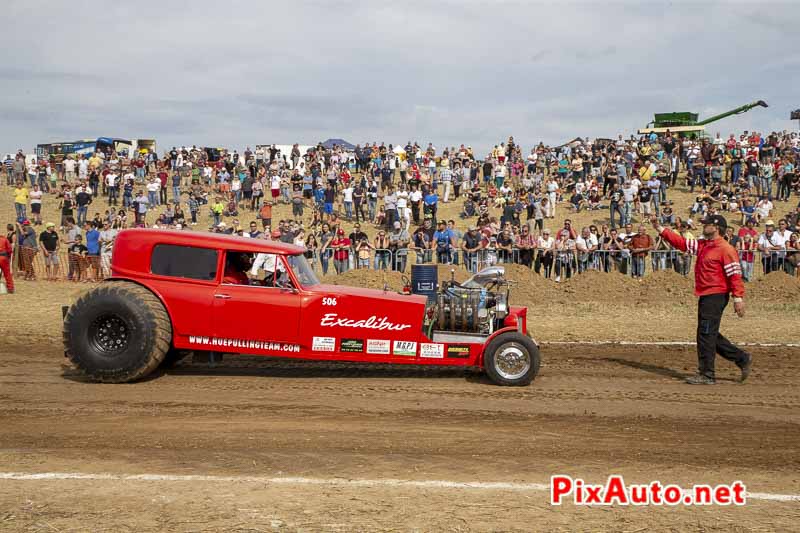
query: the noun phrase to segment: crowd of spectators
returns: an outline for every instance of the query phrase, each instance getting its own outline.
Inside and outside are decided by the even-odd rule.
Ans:
[[[360,268],[406,270],[409,261],[460,264],[471,270],[493,263],[515,262],[559,281],[586,270],[619,271],[640,279],[646,271],[670,268],[687,275],[692,261],[660,239],[650,236],[642,222],[652,214],[687,237],[696,229],[692,221],[717,212],[742,225],[725,236],[740,252],[745,279],[752,278],[756,262],[765,273],[781,269],[793,275],[798,273],[800,206],[792,204],[800,189],[798,169],[800,139],[797,133],[774,133],[764,136],[754,132],[697,141],[670,135],[575,141],[555,148],[539,144],[525,151],[511,136],[479,159],[469,146],[438,148],[410,142],[403,146],[369,143],[351,150],[314,146],[302,154],[297,144],[285,155],[274,147],[228,153],[193,147],[173,148],[161,156],[151,151],[132,155],[102,152],[55,161],[27,159],[22,152],[4,159],[3,171],[13,199],[16,222],[7,225],[7,237],[16,245],[16,268],[27,280],[38,276],[35,261],[43,261],[46,279],[96,280],[108,275],[113,240],[119,230],[132,227],[203,229],[255,238],[269,238],[299,244],[322,273]],[[551,228],[558,209],[571,215],[589,210],[600,223],[575,227],[568,218],[561,227]],[[675,209],[674,190],[687,190],[695,196],[687,209]],[[274,221],[272,211],[279,206],[292,215]],[[59,210],[43,218],[43,199]],[[450,219],[440,214],[441,205],[453,203]]]

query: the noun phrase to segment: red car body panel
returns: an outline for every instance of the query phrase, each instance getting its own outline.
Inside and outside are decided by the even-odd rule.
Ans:
[[[422,331],[427,299],[423,296],[363,288],[321,284],[302,286],[290,270],[295,289],[221,283],[226,252],[274,253],[284,256],[302,254],[303,248],[272,241],[215,234],[165,230],[133,229],[120,232],[116,240],[112,260],[112,280],[128,280],[148,288],[162,301],[172,321],[174,347],[178,349],[275,356],[306,359],[426,365],[480,366],[484,348],[493,337],[507,330],[527,333],[526,308],[511,307],[502,328],[488,337],[475,335],[447,342],[435,342]],[[216,277],[210,281],[165,276],[152,273],[150,266],[153,247],[159,244],[187,246],[218,250]],[[458,336],[458,332],[449,332],[450,337]]]

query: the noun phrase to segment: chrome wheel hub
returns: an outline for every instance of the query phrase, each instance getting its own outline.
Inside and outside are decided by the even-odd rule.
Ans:
[[[505,379],[512,380],[518,379],[527,373],[531,366],[531,360],[530,355],[524,347],[516,343],[509,343],[502,346],[495,356],[495,367],[499,375]]]

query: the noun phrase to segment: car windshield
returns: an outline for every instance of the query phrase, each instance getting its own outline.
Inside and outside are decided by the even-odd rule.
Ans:
[[[289,265],[298,281],[302,286],[307,287],[320,284],[320,282],[316,275],[304,256],[301,254],[287,256]]]

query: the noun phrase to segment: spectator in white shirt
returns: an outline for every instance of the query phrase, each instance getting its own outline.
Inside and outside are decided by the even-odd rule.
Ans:
[[[155,206],[159,205],[159,192],[161,187],[160,180],[154,177],[149,180],[146,186],[148,193],[148,202],[150,206]]]
[[[774,221],[768,220],[765,225],[765,231],[758,239],[757,245],[762,257],[762,263],[764,274],[783,269],[783,262],[785,259],[785,242],[783,238],[779,233],[775,231]]]
[[[769,219],[770,213],[773,208],[773,204],[766,196],[762,196],[756,205],[756,210],[758,214],[759,220]]]
[[[591,233],[588,227],[582,227],[581,235],[576,238],[576,249],[578,253],[578,271],[583,272],[588,269],[597,269],[596,256],[594,253],[598,248],[598,241],[596,236]]]
[[[540,272],[542,267],[544,267],[544,276],[549,279],[554,261],[554,254],[555,240],[551,237],[551,233],[549,229],[544,229],[541,236],[536,240],[537,255],[534,264],[534,269],[538,275]]]

